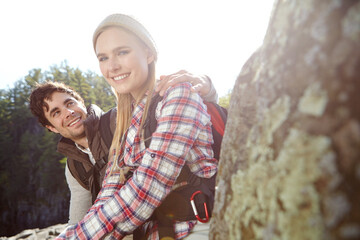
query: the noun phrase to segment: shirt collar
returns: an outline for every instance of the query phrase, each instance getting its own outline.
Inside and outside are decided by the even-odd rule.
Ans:
[[[80,145],[79,146],[76,142],[75,145],[80,151],[81,151],[88,155],[90,160],[92,164],[95,164],[95,160],[89,148],[85,148]]]

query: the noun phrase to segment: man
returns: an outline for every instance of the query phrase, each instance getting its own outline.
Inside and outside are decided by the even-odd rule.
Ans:
[[[47,82],[36,87],[32,92],[30,96],[30,108],[33,114],[43,126],[49,129],[49,130],[62,136],[57,147],[58,151],[67,157],[67,162],[65,170],[66,179],[71,193],[69,216],[69,224],[75,224],[83,218],[95,199],[100,189],[105,172],[109,149],[102,134],[102,129],[100,125],[101,117],[105,116],[102,110],[94,104],[85,109],[84,101],[78,93],[69,87],[61,83],[53,82]],[[210,80],[206,76],[200,75],[194,75],[184,71],[166,76],[162,76],[156,89],[162,95],[169,86],[180,82],[187,81],[193,83],[193,90],[200,93],[205,100],[217,102],[217,94]],[[112,109],[107,113],[110,117],[106,124],[110,125],[110,129],[112,133],[115,129],[116,115],[116,109]]]

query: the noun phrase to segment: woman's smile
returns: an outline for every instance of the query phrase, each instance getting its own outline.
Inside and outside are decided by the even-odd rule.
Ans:
[[[131,75],[128,73],[120,75],[112,78],[114,79],[112,80],[117,81],[122,80],[128,77],[129,76]]]
[[[135,98],[142,94],[143,86],[148,78],[148,65],[154,61],[154,56],[150,53],[148,48],[135,36],[122,28],[116,27],[110,27],[103,31],[98,37],[96,44],[96,53],[99,61],[100,69],[103,75],[116,92],[120,94],[127,94],[129,93]]]

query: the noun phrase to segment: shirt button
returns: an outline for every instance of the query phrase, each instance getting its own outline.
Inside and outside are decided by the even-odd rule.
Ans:
[[[127,150],[125,151],[130,152],[130,148],[129,147],[125,149]]]
[[[155,154],[153,152],[151,155],[151,158],[155,158]]]

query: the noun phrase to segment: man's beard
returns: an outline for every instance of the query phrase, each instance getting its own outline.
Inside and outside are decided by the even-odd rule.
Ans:
[[[71,139],[75,141],[76,140],[78,140],[82,138],[86,137],[85,130],[80,133],[75,134],[73,133],[69,134],[71,135]]]

